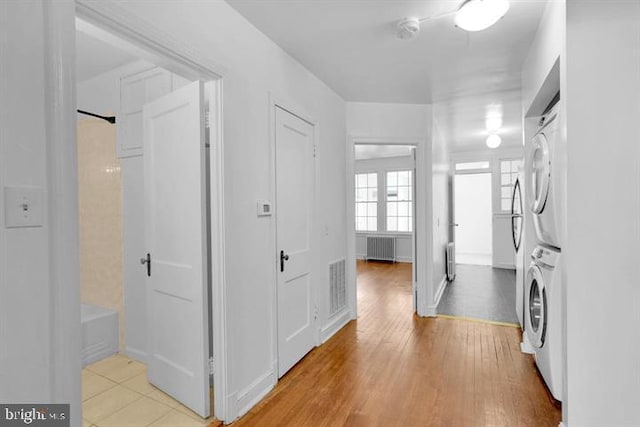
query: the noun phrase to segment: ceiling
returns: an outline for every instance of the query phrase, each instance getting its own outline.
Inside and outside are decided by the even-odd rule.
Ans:
[[[118,67],[134,61],[136,58],[124,51],[112,45],[92,37],[84,32],[76,31],[76,71],[77,81],[81,82]]]
[[[356,160],[364,160],[380,158],[386,158],[397,157],[410,156],[412,152],[413,146],[397,145],[362,144],[356,144],[354,150]]]
[[[413,40],[401,40],[396,37],[398,21],[406,17],[425,18],[456,10],[461,0],[227,0],[230,5],[348,101],[400,103],[441,104],[437,111],[437,118],[442,130],[458,151],[482,148],[486,137],[484,122],[487,106],[502,107],[504,126],[501,133],[505,145],[520,145],[521,126],[520,83],[521,68],[538,25],[547,0],[512,0],[510,9],[503,19],[485,31],[469,33],[455,27],[451,15],[423,22],[419,36]]]

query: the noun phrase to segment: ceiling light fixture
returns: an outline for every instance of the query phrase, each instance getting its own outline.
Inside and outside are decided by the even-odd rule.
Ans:
[[[465,0],[456,13],[454,21],[458,27],[471,32],[484,30],[493,25],[504,16],[509,9],[510,5],[508,0]]]
[[[491,148],[492,149],[498,148],[501,144],[502,140],[500,136],[496,134],[492,134],[487,137],[486,142],[487,147]]]

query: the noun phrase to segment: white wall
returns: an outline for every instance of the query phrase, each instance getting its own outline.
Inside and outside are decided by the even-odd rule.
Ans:
[[[568,0],[566,12],[566,54],[561,71],[561,93],[565,94],[566,118],[567,175],[566,182],[567,205],[566,238],[563,251],[566,263],[566,320],[567,394],[562,405],[566,426],[638,426],[640,422],[640,267],[638,260],[640,248],[640,115],[640,3],[619,1],[591,2]]]
[[[434,289],[431,298],[432,306],[436,307],[446,285],[446,261],[445,254],[447,242],[451,241],[450,216],[451,199],[452,195],[450,187],[451,175],[451,166],[449,154],[449,145],[439,127],[437,116],[438,109],[434,108],[432,139],[431,162],[432,216],[432,231],[433,257],[432,273]]]
[[[75,125],[71,111],[58,108],[60,99],[52,95],[57,87],[62,97],[72,103],[74,89],[71,84],[74,63],[53,63],[52,54],[72,55],[73,37],[73,2],[60,1],[53,4],[43,1],[2,1],[0,6],[0,188],[3,193],[0,197],[0,340],[0,399],[3,403],[48,402],[71,402],[72,426],[80,426],[80,330],[77,210],[77,195],[74,187],[76,170],[75,151]],[[34,186],[43,190],[43,227],[5,229],[4,212],[4,191],[6,186]],[[63,242],[59,239],[63,234],[68,238]]]
[[[226,3],[218,2],[190,2],[187,7],[179,2],[154,2],[151,8],[148,2],[130,2],[120,4],[127,10],[150,22],[173,37],[209,55],[223,70],[224,145],[225,155],[226,276],[228,357],[229,365],[227,398],[232,414],[245,413],[273,384],[276,377],[276,345],[274,333],[276,314],[273,309],[276,277],[275,218],[256,216],[256,201],[268,199],[272,193],[269,142],[269,93],[286,100],[317,121],[320,137],[316,162],[317,186],[315,218],[312,245],[316,254],[313,269],[314,283],[319,295],[319,327],[328,323],[328,263],[346,256],[345,185],[345,105],[342,99],[248,22]]]
[[[383,231],[381,230],[386,223],[385,208],[384,203],[378,202],[378,226],[379,232],[356,232],[356,257],[363,260],[366,256],[366,238],[370,235],[393,235],[396,239],[396,257],[399,262],[412,262],[413,256],[413,245],[411,233],[398,233]],[[357,160],[355,163],[355,173],[378,172],[378,190],[379,200],[382,200],[385,189],[380,185],[387,171],[406,169],[404,170],[413,170],[414,166],[414,161],[412,157],[408,156]]]

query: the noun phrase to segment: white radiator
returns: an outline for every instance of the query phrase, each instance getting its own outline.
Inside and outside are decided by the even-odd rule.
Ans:
[[[456,244],[452,242],[447,243],[447,247],[445,255],[447,266],[447,278],[451,283],[456,277]]]
[[[446,247],[446,269],[447,279],[452,282],[455,278],[456,273],[455,271],[456,267],[455,260],[455,242],[449,242]]]
[[[345,271],[346,263],[345,259],[342,259],[333,263],[329,264],[330,294],[330,316],[340,312],[346,305],[347,300],[346,295],[346,275]]]
[[[396,258],[396,242],[395,237],[369,236],[367,238],[367,250],[366,259],[368,260],[372,259],[390,261],[395,262]]]

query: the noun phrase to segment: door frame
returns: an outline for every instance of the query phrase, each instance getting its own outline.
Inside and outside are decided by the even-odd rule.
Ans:
[[[316,159],[319,137],[319,126],[317,121],[303,108],[296,103],[285,97],[269,92],[268,97],[269,139],[270,193],[269,197],[274,207],[274,213],[271,219],[271,229],[270,234],[272,239],[273,257],[273,286],[272,293],[273,324],[271,325],[273,345],[272,352],[273,361],[271,373],[271,387],[275,386],[278,381],[278,320],[278,301],[277,297],[278,281],[279,250],[277,239],[277,219],[278,212],[276,202],[276,108],[278,107],[312,125],[314,129],[313,134],[314,165],[313,180],[313,192],[312,196],[314,209],[311,214],[311,251],[313,255],[316,244],[315,216],[314,212],[317,205],[317,170]],[[315,313],[314,335],[316,348],[321,344],[318,317],[318,273],[313,262],[311,267],[312,283],[312,295]]]
[[[209,261],[212,269],[210,302],[213,314],[212,325],[214,360],[214,416],[219,420],[230,422],[227,397],[227,337],[224,259],[225,255],[224,236],[224,179],[222,109],[223,71],[204,54],[120,7],[114,1],[68,0],[59,4],[46,6],[46,31],[51,45],[46,54],[47,70],[53,74],[46,89],[54,108],[46,110],[47,122],[59,124],[51,127],[52,149],[47,151],[47,161],[50,166],[49,182],[51,186],[77,200],[77,175],[74,168],[69,169],[66,165],[75,162],[76,140],[75,128],[76,114],[74,59],[75,55],[75,17],[88,22],[139,49],[140,57],[150,59],[158,65],[185,76],[204,80],[211,89],[209,105],[216,110],[210,116],[210,181],[209,196],[211,201],[210,230],[212,245]],[[79,322],[61,311],[70,304],[53,305],[52,331],[58,336],[58,331],[73,330],[69,340],[53,340],[52,352],[61,372],[69,372],[76,388],[79,383],[80,371],[65,364],[69,349],[80,348]],[[56,220],[55,232],[51,234],[50,248],[77,248],[76,231],[79,226],[76,203],[52,203],[50,205],[50,216]],[[51,258],[52,268],[76,279],[65,283],[56,283],[54,291],[62,301],[67,295],[73,306],[71,312],[79,311],[78,273],[70,271],[71,264],[64,257],[56,256]],[[81,400],[78,389],[70,397],[73,413],[79,413]],[[64,389],[66,379],[60,378],[53,386]],[[77,327],[68,327],[77,322]]]
[[[357,309],[356,239],[355,218],[355,145],[410,145],[415,147],[415,161],[414,188],[417,189],[419,183],[424,183],[425,189],[432,180],[427,180],[427,165],[425,157],[425,153],[427,142],[424,138],[386,137],[377,137],[349,135],[346,146],[346,204],[347,226],[347,263],[346,270],[348,301],[351,319],[357,319]],[[413,256],[415,272],[412,279],[415,283],[415,298],[416,312],[420,317],[435,316],[436,312],[435,307],[429,303],[429,289],[433,289],[433,279],[430,273],[433,260],[431,251],[429,247],[432,241],[432,232],[427,213],[432,211],[431,197],[427,197],[427,191],[417,191],[414,203],[414,209],[416,213],[413,224],[416,243]]]

